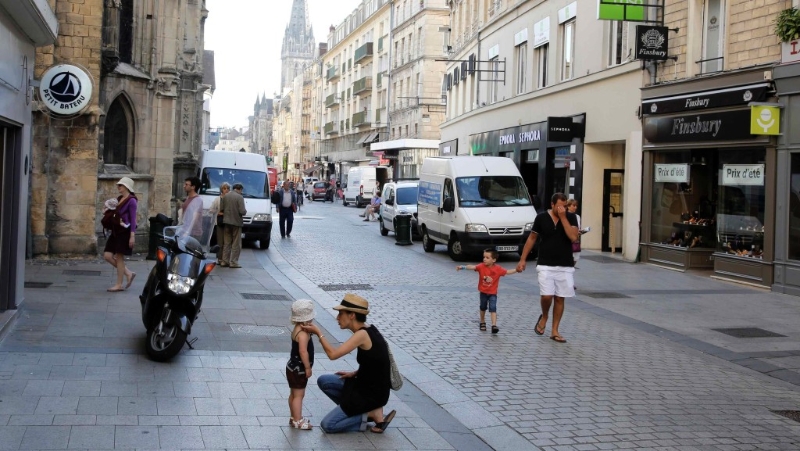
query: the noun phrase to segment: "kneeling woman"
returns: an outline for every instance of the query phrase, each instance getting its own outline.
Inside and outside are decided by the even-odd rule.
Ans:
[[[353,372],[340,372],[318,376],[317,382],[320,389],[338,406],[325,416],[319,426],[327,433],[358,431],[365,431],[369,420],[377,423],[370,430],[376,433],[382,433],[394,417],[395,410],[384,417],[383,408],[388,402],[391,385],[390,378],[390,363],[387,343],[374,325],[366,324],[366,317],[369,312],[368,301],[356,295],[348,293],[335,309],[339,311],[337,318],[340,329],[350,329],[354,334],[337,349],[330,344],[315,324],[301,327],[307,332],[319,336],[319,342],[330,360],[336,360],[348,354],[357,348],[358,369]]]

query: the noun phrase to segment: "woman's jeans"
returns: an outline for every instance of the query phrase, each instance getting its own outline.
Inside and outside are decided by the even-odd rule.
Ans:
[[[341,401],[341,396],[344,385],[344,379],[335,374],[327,374],[317,377],[317,383],[319,387],[337,406],[323,418],[320,426],[324,432],[331,433],[361,431],[365,431],[367,422],[367,413],[351,416],[347,416],[339,405]]]

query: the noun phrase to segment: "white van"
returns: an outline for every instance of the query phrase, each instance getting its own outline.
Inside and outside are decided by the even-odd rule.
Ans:
[[[266,158],[262,155],[243,152],[217,151],[203,151],[201,156],[198,176],[201,180],[201,187],[199,193],[203,200],[204,209],[209,209],[214,199],[219,196],[221,183],[227,182],[232,186],[236,183],[240,183],[244,186],[242,194],[244,198],[247,213],[244,218],[243,239],[248,240],[258,240],[260,249],[265,249],[269,248],[272,225],[272,206],[270,199],[267,164]]]
[[[513,160],[503,157],[461,156],[457,157],[433,157],[424,159],[419,182],[418,207],[418,222],[424,250],[428,252],[434,251],[436,244],[446,244],[451,259],[461,261],[471,254],[477,254],[490,247],[500,252],[514,252],[521,253],[524,243],[531,231],[536,214],[525,184]]]
[[[383,166],[359,166],[351,168],[348,172],[347,184],[344,190],[344,200],[343,205],[346,206],[350,203],[354,203],[358,207],[362,207],[370,203],[373,196],[373,191],[378,182],[382,187],[390,178],[391,168]]]
[[[380,232],[382,236],[387,236],[390,231],[395,233],[394,224],[394,217],[400,214],[408,214],[412,215],[411,225],[412,235],[417,234],[417,220],[416,216],[417,210],[418,186],[418,181],[402,181],[386,183],[383,187],[382,202],[379,210]]]

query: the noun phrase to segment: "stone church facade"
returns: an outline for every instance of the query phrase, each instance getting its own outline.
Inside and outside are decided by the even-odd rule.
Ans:
[[[292,89],[295,77],[302,75],[304,67],[313,62],[316,45],[309,17],[307,0],[293,0],[291,17],[286,29],[281,52],[282,67],[281,86],[281,95]]]
[[[136,252],[147,248],[148,217],[161,213],[175,217],[184,178],[195,173],[202,141],[203,97],[210,86],[204,84],[204,24],[208,14],[204,0],[85,0],[81,1],[49,0],[56,13],[60,27],[56,45],[37,48],[35,71],[37,80],[52,64],[67,63],[83,66],[94,78],[95,92],[90,106],[78,116],[70,119],[55,119],[41,112],[34,112],[32,195],[30,219],[34,254],[95,254],[102,251],[104,242],[100,220],[103,200],[117,196],[116,181],[126,175],[134,180],[139,204]]]

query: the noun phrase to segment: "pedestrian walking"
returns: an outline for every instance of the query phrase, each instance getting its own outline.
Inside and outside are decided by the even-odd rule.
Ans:
[[[223,213],[221,209],[221,200],[230,190],[230,184],[227,182],[223,182],[220,186],[220,195],[212,201],[212,203],[210,211],[216,215],[215,222],[217,241],[220,249],[217,252],[217,262],[221,267],[223,262],[222,258],[225,249],[223,232],[224,226],[223,217]]]
[[[368,422],[374,421],[375,425],[370,428],[371,432],[383,433],[397,413],[393,410],[384,417],[383,408],[388,402],[391,385],[389,348],[384,338],[375,326],[366,323],[369,312],[369,304],[367,300],[349,292],[335,309],[339,311],[337,319],[340,328],[349,330],[354,334],[338,348],[330,344],[315,324],[301,326],[304,331],[317,336],[320,344],[330,360],[336,360],[357,349],[357,361],[360,367],[354,372],[339,371],[335,374],[320,375],[317,380],[318,386],[337,406],[322,419],[320,426],[327,433],[333,433],[366,430]]]
[[[480,320],[479,325],[479,330],[486,331],[485,313],[488,308],[492,325],[492,334],[498,334],[496,307],[497,303],[497,296],[500,277],[517,273],[516,269],[507,270],[496,264],[499,255],[496,250],[490,248],[483,251],[483,262],[477,265],[461,265],[456,267],[457,270],[471,270],[479,273],[478,290],[480,294],[479,315]]]
[[[203,202],[198,193],[201,182],[198,177],[187,177],[184,182],[184,190],[187,196],[182,205],[181,210],[181,219],[177,234],[181,236],[190,236],[198,240],[202,243],[204,234],[202,217],[203,211]]]
[[[279,212],[279,219],[281,238],[291,237],[294,217],[293,216],[297,206],[297,193],[290,189],[290,185],[288,181],[284,181],[282,189],[278,191],[278,196],[277,196]]]
[[[536,334],[540,335],[544,334],[551,305],[553,305],[553,319],[550,339],[560,343],[567,343],[560,334],[559,327],[564,311],[566,297],[574,297],[574,263],[572,253],[572,244],[579,236],[577,219],[574,214],[567,212],[566,207],[567,197],[562,193],[555,193],[551,199],[551,208],[537,215],[534,221],[533,228],[525,244],[516,271],[523,272],[526,268],[526,258],[539,238],[539,251],[537,269],[542,313],[539,317],[534,328]]]
[[[290,391],[288,400],[290,412],[290,426],[303,430],[311,430],[312,426],[309,420],[302,416],[302,405],[308,380],[312,375],[312,369],[314,361],[314,346],[309,333],[303,330],[301,326],[311,325],[315,315],[313,301],[306,299],[298,299],[291,305],[291,321],[294,326],[291,336],[292,341],[290,355],[286,368],[286,375]]]
[[[234,183],[232,191],[227,194],[221,201],[221,205],[223,216],[223,254],[220,262],[220,266],[228,266],[232,268],[241,268],[238,261],[241,251],[243,219],[247,212],[245,207],[245,203],[242,195],[243,185],[239,183]]]
[[[298,184],[297,191],[298,196],[297,194],[298,207],[300,207],[304,205],[305,190],[305,185],[304,183],[301,179]]]
[[[123,291],[131,286],[135,277],[136,273],[127,268],[123,256],[131,256],[135,243],[135,233],[137,226],[136,220],[138,203],[135,193],[133,180],[127,177],[122,177],[117,184],[117,188],[119,195],[112,221],[111,233],[104,248],[104,260],[117,270],[116,284],[106,290],[110,292],[119,292]],[[123,278],[128,279],[126,284],[123,288]]]
[[[577,222],[577,226],[579,231],[578,239],[572,243],[572,252],[574,264],[576,265],[580,257],[581,248],[580,243],[581,217],[576,213],[578,208],[578,201],[574,199],[569,199],[566,203],[566,207],[568,212],[574,214],[576,218]]]

